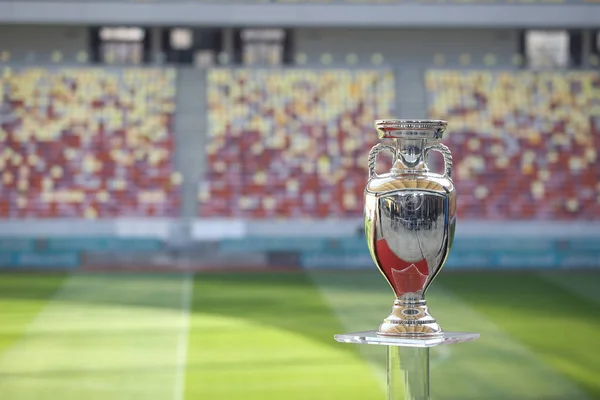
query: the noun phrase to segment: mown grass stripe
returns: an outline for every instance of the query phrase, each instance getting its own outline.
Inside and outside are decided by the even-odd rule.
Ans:
[[[339,324],[317,289],[303,272],[291,273],[257,274],[249,273],[196,275],[189,344],[186,399],[282,399],[290,400],[321,399],[381,399],[384,395],[368,366],[352,347],[340,345],[333,340],[333,334],[341,329]]]
[[[509,398],[530,399],[563,398],[582,399],[588,398],[578,387],[554,370],[528,348],[514,339],[496,325],[496,321],[472,307],[471,303],[462,300],[442,282],[435,282],[428,297],[432,312],[446,330],[478,331],[483,335],[477,342],[439,347],[432,350],[432,393],[435,399],[505,399]],[[393,299],[391,290],[377,271],[366,272],[314,272],[310,275],[318,285],[330,305],[344,324],[346,331],[375,329],[390,309]],[[358,346],[366,357],[381,371],[385,368],[385,352],[376,346]],[[486,280],[481,278],[477,285],[484,285]],[[496,301],[502,301],[500,296]]]
[[[0,356],[0,391],[2,400],[66,400],[143,399],[147,400],[172,399],[177,376],[176,351],[182,327],[181,308],[181,277],[177,275],[76,274],[69,277],[28,328],[18,343]]]
[[[47,301],[54,296],[66,279],[66,274],[44,274],[0,273],[0,355],[18,342],[32,322],[44,307]]]
[[[590,301],[600,308],[600,279],[598,276],[598,271],[571,271],[560,273],[552,272],[540,273],[539,276],[580,298],[581,298],[585,301]]]
[[[500,329],[512,338],[528,347],[541,361],[583,388],[593,398],[600,398],[600,382],[597,378],[597,373],[600,369],[600,360],[595,351],[589,350],[600,348],[600,315],[598,308],[595,304],[565,290],[533,273],[488,273],[483,272],[465,274],[459,273],[440,276],[440,283],[475,310],[489,319]],[[547,382],[532,384],[532,393],[537,393],[556,382],[548,378]],[[560,392],[545,398],[567,398],[571,399],[584,398],[584,394],[566,394],[560,397]],[[589,277],[599,282],[600,274]]]

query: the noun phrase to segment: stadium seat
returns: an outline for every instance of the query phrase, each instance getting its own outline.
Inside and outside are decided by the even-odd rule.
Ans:
[[[367,172],[367,153],[377,141],[372,125],[376,117],[391,116],[395,99],[393,73],[384,70],[302,69],[281,70],[259,69],[211,69],[208,73],[208,108],[207,173],[200,185],[200,215],[206,217],[219,216],[257,218],[312,218],[357,216],[362,213],[362,198]]]
[[[172,123],[174,108],[175,70],[144,69],[64,68],[22,68],[13,70],[8,67],[0,70],[0,165],[1,169],[0,218],[99,218],[131,216],[177,216],[180,208],[179,186],[182,177],[174,170],[172,157],[174,146]]]
[[[449,132],[447,142],[455,156],[455,180],[460,196],[458,211],[461,218],[484,219],[599,219],[600,212],[600,171],[597,152],[600,147],[600,72],[574,71],[566,72],[466,71],[431,70],[426,75],[426,85],[429,101],[429,117],[449,120]]]

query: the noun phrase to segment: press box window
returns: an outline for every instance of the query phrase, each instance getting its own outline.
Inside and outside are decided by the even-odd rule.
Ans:
[[[289,32],[283,29],[241,29],[236,31],[235,38],[235,48],[236,62],[246,65],[272,65],[274,66],[288,63],[291,54],[290,49],[290,41]]]
[[[570,66],[571,60],[570,47],[571,47],[569,31],[563,30],[551,31],[533,30],[525,32],[525,55],[528,67],[533,69],[554,68],[566,68]]]
[[[144,62],[147,56],[148,40],[146,30],[140,27],[101,27],[92,29],[91,42],[91,52],[93,61],[111,64],[140,64]]]
[[[170,31],[170,43],[171,49],[176,50],[188,50],[192,48],[193,42],[193,35],[191,29],[184,29],[178,28]]]
[[[166,55],[167,62],[175,64],[192,64],[201,67],[208,67],[214,64],[214,61],[221,50],[222,46],[222,30],[213,28],[199,28],[173,27],[163,29],[162,50]]]
[[[591,32],[591,41],[590,56],[588,62],[589,65],[593,67],[600,67],[600,30],[596,30]]]

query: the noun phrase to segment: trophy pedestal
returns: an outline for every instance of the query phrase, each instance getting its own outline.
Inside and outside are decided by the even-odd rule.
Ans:
[[[376,330],[334,335],[336,341],[343,343],[368,344],[388,346],[387,353],[387,378],[388,400],[430,400],[429,361],[429,348],[441,345],[459,343],[475,340],[481,335],[477,333],[455,332],[444,332],[443,337],[423,338],[411,338],[388,336],[378,336]]]

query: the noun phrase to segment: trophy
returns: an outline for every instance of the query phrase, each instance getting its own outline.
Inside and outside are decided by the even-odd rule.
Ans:
[[[396,296],[391,314],[386,318],[377,331],[373,330],[339,334],[334,335],[337,342],[387,346],[387,384],[388,400],[430,400],[430,347],[466,342],[478,339],[479,333],[461,332],[444,332],[429,312],[424,296],[427,289],[445,262],[453,241],[456,216],[456,193],[451,179],[452,156],[448,148],[440,143],[447,123],[439,120],[376,120],[375,127],[382,142],[373,147],[368,158],[368,180],[365,191],[365,231],[369,249],[373,260],[392,288]],[[379,175],[375,170],[378,153],[385,150],[392,154],[393,164],[389,172]],[[431,151],[439,152],[443,156],[444,166],[442,174],[430,171],[427,160]]]
[[[447,123],[439,120],[408,120],[391,119],[374,121],[378,137],[384,141],[371,148],[368,159],[368,180],[365,191],[365,232],[371,256],[378,268],[392,288],[396,296],[391,313],[377,329],[378,336],[395,336],[415,338],[434,338],[443,336],[443,330],[429,312],[424,296],[433,279],[440,271],[447,258],[453,240],[456,216],[456,192],[451,178],[452,166],[452,156],[448,148],[440,143]],[[391,152],[394,164],[389,172],[379,175],[375,170],[377,155],[383,151]],[[444,161],[443,174],[432,172],[427,164],[428,154],[432,151],[440,152]]]

